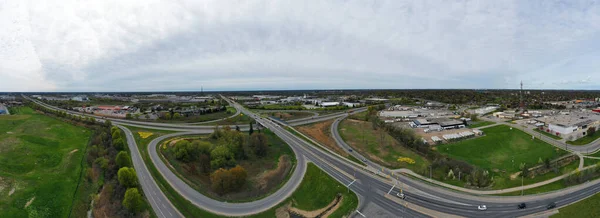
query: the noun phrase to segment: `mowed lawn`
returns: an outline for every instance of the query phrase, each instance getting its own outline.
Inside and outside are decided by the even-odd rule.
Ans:
[[[91,132],[84,128],[71,125],[56,119],[35,113],[32,109],[24,107],[13,110],[19,115],[0,116],[0,217],[68,217],[81,170],[81,163]]]
[[[600,194],[595,194],[595,195],[571,205],[567,206],[563,208],[559,209],[559,213],[551,216],[551,218],[564,218],[593,217],[600,217]]]
[[[396,140],[381,128],[374,130],[371,122],[349,119],[344,119],[339,125],[339,132],[344,141],[359,153],[380,164],[392,168],[407,168],[417,172],[423,172],[428,169],[430,162],[422,156],[403,146]],[[399,162],[397,159],[401,157],[407,157],[415,161],[415,163]]]
[[[518,172],[520,163],[526,163],[530,167],[536,165],[540,157],[543,161],[546,158],[553,159],[567,153],[561,149],[557,151],[554,147],[547,143],[537,139],[532,140],[532,136],[515,128],[511,130],[509,126],[502,125],[481,129],[486,134],[481,137],[438,146],[438,151],[447,154],[451,157],[465,161],[482,168],[491,170],[495,169],[504,170],[508,172]]]

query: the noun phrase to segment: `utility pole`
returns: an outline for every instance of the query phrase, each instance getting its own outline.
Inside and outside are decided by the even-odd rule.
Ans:
[[[526,175],[522,175],[522,189],[521,196],[523,196],[524,192],[524,188],[523,184],[524,176]],[[527,167],[526,165],[525,167]]]
[[[432,165],[430,165],[430,179],[432,179]]]

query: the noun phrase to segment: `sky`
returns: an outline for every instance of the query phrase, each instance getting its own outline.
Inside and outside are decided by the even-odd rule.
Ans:
[[[202,87],[209,91],[242,90],[339,89],[410,89],[415,88],[516,89],[522,79],[525,89],[600,89],[600,1],[580,0],[409,0],[297,0],[293,1],[279,0],[142,0],[54,0],[50,1],[0,0],[0,92],[41,91],[197,91]]]

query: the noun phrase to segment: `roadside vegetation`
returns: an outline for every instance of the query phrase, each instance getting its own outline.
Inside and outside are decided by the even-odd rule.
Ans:
[[[222,201],[234,202],[247,201],[262,198],[276,190],[287,181],[296,164],[295,155],[287,144],[268,129],[258,129],[250,134],[230,129],[227,125],[222,129],[216,129],[210,136],[183,137],[167,140],[160,145],[159,151],[182,179],[192,187],[207,196]]]

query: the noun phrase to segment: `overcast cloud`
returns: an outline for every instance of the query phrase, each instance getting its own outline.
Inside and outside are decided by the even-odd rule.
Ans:
[[[0,91],[152,91],[199,90],[201,85],[206,90],[325,89],[376,88],[516,88],[522,79],[526,88],[547,89],[600,89],[600,2],[581,0],[550,1],[546,0],[434,1],[305,0],[299,1],[269,0],[163,1],[154,0],[134,1],[111,0],[85,1],[60,0],[46,1],[0,0]]]

